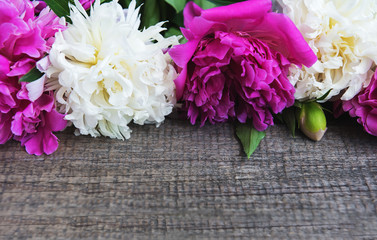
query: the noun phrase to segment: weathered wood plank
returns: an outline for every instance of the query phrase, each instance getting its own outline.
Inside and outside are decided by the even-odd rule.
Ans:
[[[301,136],[291,138],[284,126],[276,126],[269,129],[265,138],[251,160],[247,160],[234,136],[234,131],[230,123],[204,127],[190,126],[187,122],[167,120],[159,129],[152,126],[133,126],[134,131],[130,140],[120,141],[102,138],[94,139],[86,136],[74,137],[71,130],[57,134],[61,140],[59,150],[51,156],[28,156],[16,141],[0,146],[0,239],[28,238],[49,239],[67,239],[141,238],[170,239],[195,238],[309,238],[339,239],[356,238],[371,239],[377,237],[377,160],[377,139],[364,133],[360,127],[352,121],[344,119],[338,124],[332,124],[323,141],[315,143]]]

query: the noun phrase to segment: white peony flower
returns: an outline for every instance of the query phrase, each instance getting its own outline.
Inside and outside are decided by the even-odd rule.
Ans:
[[[317,55],[318,61],[310,68],[303,67],[302,70],[293,66],[289,78],[296,88],[295,98],[301,100],[319,98],[332,89],[330,93],[324,101],[339,95],[342,100],[348,100],[354,97],[362,88],[367,86],[372,76],[371,70],[377,61],[377,1],[367,0],[279,0],[285,14],[287,14],[296,25],[303,35],[306,40]]]
[[[163,22],[142,31],[138,30],[140,24],[139,9],[135,9],[137,3],[133,0],[127,10],[123,10],[116,0],[102,4],[97,0],[91,10],[89,16],[79,3],[75,0],[76,6],[71,6],[70,17],[72,21],[65,31],[56,34],[56,38],[49,55],[50,67],[45,71],[48,78],[46,85],[49,90],[55,90],[59,110],[66,114],[66,119],[71,121],[78,130],[77,134],[89,134],[94,137],[101,135],[121,139],[129,138],[131,131],[128,125],[131,121],[137,124],[154,123],[158,125],[164,121],[164,116],[170,114],[175,103],[175,86],[173,81],[177,74],[171,62],[171,58],[166,52],[166,48],[179,43],[176,36],[165,39],[161,34]]]

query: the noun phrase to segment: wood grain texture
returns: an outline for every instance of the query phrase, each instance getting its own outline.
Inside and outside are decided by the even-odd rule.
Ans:
[[[321,142],[315,143],[300,135],[295,138],[290,137],[287,129],[282,124],[269,128],[267,135],[250,160],[245,159],[231,124],[210,125],[200,128],[185,121],[168,120],[159,128],[152,126],[133,126],[132,138],[125,142],[106,138],[74,137],[71,129],[57,135],[61,140],[59,150],[51,156],[31,157],[15,142],[10,142],[0,147],[0,239],[114,239],[118,238],[137,239],[263,239],[267,238],[288,239],[372,239],[377,237],[377,139],[366,134],[354,121],[344,119],[336,124],[330,123],[329,130]]]

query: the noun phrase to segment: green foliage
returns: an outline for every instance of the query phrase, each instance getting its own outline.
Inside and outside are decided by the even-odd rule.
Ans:
[[[160,2],[161,1],[155,0],[144,0],[144,3],[142,9],[142,22],[145,27],[148,27],[157,23],[161,21],[161,12],[162,14],[160,7],[164,9],[165,5],[164,3],[161,7]]]
[[[183,27],[183,12],[184,8],[189,1],[190,0],[145,0],[141,1],[138,1],[138,4],[143,4],[141,8],[142,15],[141,17],[142,23],[142,27],[148,27],[162,21],[167,21],[164,26],[169,30],[164,33],[164,37],[181,34],[179,30],[180,27]],[[237,2],[240,2],[240,0],[194,0],[194,2],[204,9],[209,9],[218,6],[226,5]],[[122,6],[127,7],[130,1],[131,0],[121,0]],[[182,38],[181,42],[184,42],[186,40]]]
[[[223,6],[231,4],[238,2],[242,2],[244,0],[208,0],[217,6]]]
[[[331,111],[323,107],[320,103],[316,102],[322,100],[326,98],[331,90],[330,90],[321,97],[317,99],[308,100],[302,102],[296,101],[292,107],[284,109],[283,112],[275,116],[277,120],[278,119],[286,125],[290,131],[293,137],[295,137],[296,130],[299,129],[307,136],[312,139],[321,139],[317,135],[322,133],[321,131],[325,131],[327,123],[326,122],[326,116],[323,111],[327,111],[331,113]],[[312,133],[316,135],[309,135]]]
[[[292,106],[294,107],[287,108],[282,111],[281,116],[282,121],[286,124],[291,133],[294,138],[295,136],[296,129],[298,126],[296,119],[296,107]]]
[[[244,124],[240,124],[236,126],[236,134],[237,136],[240,140],[243,146],[244,151],[246,154],[249,159],[258,146],[260,142],[265,136],[265,132],[261,132],[256,130],[253,126],[251,122],[248,122]]]
[[[68,0],[44,0],[44,1],[57,16],[61,17],[65,17],[68,22],[70,22],[69,16],[70,12],[69,5],[70,1]]]
[[[217,6],[215,5],[217,4],[215,4],[208,0],[195,0],[193,1],[201,7],[201,8],[205,9],[209,9]]]
[[[331,89],[327,91],[324,95],[319,98],[315,99],[318,101],[321,101],[325,99],[330,93],[332,90],[333,89]]]
[[[165,2],[169,4],[175,9],[176,13],[182,12],[186,4],[186,2],[181,0],[165,0]]]
[[[42,73],[35,67],[32,69],[22,77],[19,80],[19,82],[32,82],[36,80],[37,80],[43,76],[43,73]]]
[[[123,8],[126,8],[131,2],[131,0],[119,0],[119,2],[118,3],[122,5]]]

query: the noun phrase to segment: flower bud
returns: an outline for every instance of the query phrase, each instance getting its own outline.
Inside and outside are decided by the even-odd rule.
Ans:
[[[326,118],[321,106],[317,102],[313,102],[302,103],[302,107],[299,114],[299,118],[298,123],[299,123],[299,127],[304,134],[311,139],[315,141],[317,141],[321,140],[325,133],[327,129],[326,124]]]

